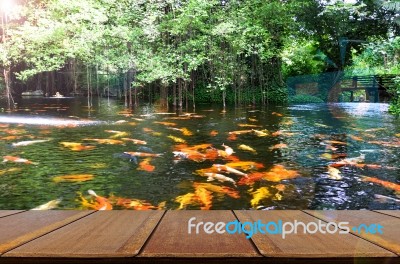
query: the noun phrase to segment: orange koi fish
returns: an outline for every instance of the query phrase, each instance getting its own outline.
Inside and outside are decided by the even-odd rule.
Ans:
[[[69,150],[76,151],[91,150],[95,148],[95,146],[88,146],[81,144],[83,143],[67,142],[61,142],[58,144],[60,144],[65,147],[71,149]]]
[[[140,161],[138,170],[142,170],[145,171],[150,172],[154,171],[155,168],[156,167],[150,164],[151,158],[147,158],[145,159],[141,162]]]
[[[145,141],[140,140],[136,139],[126,138],[121,138],[121,140],[126,141],[133,142],[135,144],[145,145],[148,143]]]
[[[256,182],[262,180],[265,175],[265,173],[259,172],[253,172],[255,173],[248,174],[247,177],[243,177],[238,181],[238,185],[251,185]]]
[[[167,126],[177,126],[177,124],[172,122],[164,122],[156,121],[153,123],[158,124],[159,124]]]
[[[199,188],[203,188],[206,189],[211,192],[221,194],[225,194],[231,197],[236,199],[240,198],[239,192],[236,190],[235,190],[232,188],[224,186],[223,187],[219,186],[209,183],[200,183],[197,182],[193,183],[193,185],[195,189]]]
[[[237,140],[237,135],[233,133],[232,134],[231,133],[227,139],[231,141],[233,141]]]
[[[398,193],[400,193],[400,185],[395,183],[382,180],[378,179],[378,178],[362,176],[362,181],[370,182],[378,184],[386,188],[391,189]]]
[[[143,200],[134,199],[130,199],[117,197],[112,197],[112,199],[116,201],[115,205],[120,206],[128,209],[141,210],[147,210],[162,209],[164,206],[165,208],[165,202],[160,203],[158,206],[155,206],[148,202]]]
[[[159,157],[163,155],[161,154],[145,153],[143,153],[145,152],[125,152],[123,153],[131,156],[144,157]]]
[[[105,197],[99,196],[92,190],[89,190],[88,193],[93,196],[95,197],[97,204],[96,204],[94,209],[97,210],[112,210],[113,207],[112,206],[110,202]]]
[[[350,138],[356,141],[362,141],[364,140],[360,137],[353,135],[349,135]]]
[[[279,116],[279,117],[283,117],[283,114],[275,112],[272,112],[272,115]]]
[[[36,163],[35,163],[26,159],[21,158],[16,156],[3,156],[3,162],[12,162],[16,163],[33,164],[38,164]]]
[[[124,143],[123,141],[114,139],[92,139],[86,138],[82,140],[87,141],[94,141],[100,144],[117,145],[123,145]]]
[[[212,193],[206,189],[201,187],[197,187],[195,190],[195,194],[197,197],[200,203],[202,203],[203,206],[199,207],[203,210],[210,210],[212,205]]]
[[[218,131],[214,130],[213,129],[210,133],[210,136],[217,136],[218,135]]]
[[[295,178],[299,176],[299,173],[296,171],[292,170],[288,170],[282,165],[275,165],[269,172],[265,173],[264,179],[269,181],[278,182],[282,180],[285,180]]]
[[[203,154],[197,151],[191,150],[187,150],[183,151],[174,151],[173,153],[175,158],[188,159],[197,162],[202,162],[206,160],[206,155]]]
[[[240,169],[247,171],[248,170],[264,168],[264,166],[263,164],[250,161],[240,161],[238,162],[234,162],[228,163],[225,165],[233,168]]]

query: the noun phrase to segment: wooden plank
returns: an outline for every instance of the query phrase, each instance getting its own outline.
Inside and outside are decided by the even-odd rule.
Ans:
[[[308,213],[326,221],[332,221],[336,222],[343,221],[349,222],[351,228],[356,226],[357,227],[362,224],[370,225],[373,224],[379,224],[383,226],[383,234],[378,234],[380,233],[373,234],[365,232],[365,228],[361,228],[361,232],[359,232],[352,230],[350,232],[356,235],[374,243],[397,254],[400,254],[400,219],[375,212],[363,210],[362,211],[348,210],[337,210],[333,211],[305,211]]]
[[[164,211],[99,211],[78,221],[66,226],[6,253],[3,257],[33,257],[42,258],[46,257],[65,258],[97,258],[120,257],[129,257],[134,256],[138,253],[164,213]]]
[[[0,218],[15,214],[17,214],[22,212],[25,210],[0,210]]]
[[[168,211],[138,257],[189,257],[198,258],[203,257],[207,258],[236,257],[261,257],[256,250],[250,241],[246,239],[244,235],[237,234],[233,235],[225,233],[219,234],[215,232],[211,234],[205,234],[204,229],[200,229],[197,235],[194,227],[191,234],[188,233],[188,222],[193,216],[197,219],[191,223],[210,222],[216,223],[221,222],[226,223],[237,220],[231,211],[201,211],[189,210],[187,211]]]
[[[266,257],[289,258],[337,258],[372,257],[394,257],[397,255],[351,234],[341,234],[337,233],[331,234],[326,233],[304,234],[303,228],[299,227],[297,234],[288,235],[284,238],[279,234],[257,234],[253,235],[252,239],[260,252]],[[319,223],[317,219],[301,211],[294,211],[286,210],[284,211],[234,211],[241,222],[256,222],[259,220],[265,224],[271,221],[278,223],[278,221],[287,222],[301,221],[307,224],[311,222]],[[270,230],[276,230],[271,225]]]
[[[93,211],[26,211],[26,212],[15,214],[0,219],[0,255],[7,251],[29,241],[52,231],[87,215],[93,213]]]
[[[395,217],[400,218],[400,210],[374,210],[374,212],[376,212],[388,215]]]

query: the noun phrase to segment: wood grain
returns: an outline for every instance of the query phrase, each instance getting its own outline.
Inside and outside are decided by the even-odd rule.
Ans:
[[[337,257],[341,258],[380,257],[395,257],[396,255],[382,248],[351,234],[324,234],[320,233],[310,234],[304,234],[302,227],[299,227],[299,233],[287,235],[284,240],[280,234],[257,234],[253,235],[252,239],[260,252],[267,257],[290,258],[333,258]],[[318,219],[299,211],[288,211],[234,211],[238,218],[242,223],[247,221],[251,222],[255,222],[259,220],[263,223],[267,223],[271,221],[277,222],[280,220],[287,222],[301,221],[305,223],[313,222],[318,223]],[[271,231],[275,229],[271,225]]]
[[[195,234],[195,227],[190,235],[188,232],[188,220],[193,217],[197,219],[192,223],[207,222],[228,222],[237,220],[231,211],[168,211],[138,257],[190,257],[197,258],[201,257],[205,258],[218,257],[261,257],[252,244],[251,241],[246,239],[244,235],[231,235],[226,233],[222,234],[214,233],[210,234],[206,234],[203,229],[199,234]]]
[[[10,215],[6,217],[0,218],[0,255],[7,251],[29,241],[52,231],[76,220],[92,213],[92,211],[26,211],[26,212]]]
[[[0,218],[15,214],[17,214],[23,212],[23,210],[0,210]]]
[[[388,215],[395,217],[400,218],[400,210],[374,210],[374,212],[376,212]]]
[[[361,224],[371,225],[372,224],[379,224],[383,226],[383,234],[376,234],[366,233],[365,229],[361,229],[362,233],[352,231],[350,232],[376,244],[397,254],[400,254],[400,219],[390,216],[375,212],[363,210],[362,211],[358,210],[359,211],[349,210],[340,211],[334,210],[336,211],[306,211],[306,212],[324,220],[329,221],[345,221],[349,222],[351,227],[355,226],[359,226]]]
[[[42,258],[46,257],[67,258],[97,258],[120,257],[130,257],[136,255],[152,232],[164,213],[164,211],[100,211],[93,214],[24,245],[21,246],[5,254],[4,257],[31,257]]]

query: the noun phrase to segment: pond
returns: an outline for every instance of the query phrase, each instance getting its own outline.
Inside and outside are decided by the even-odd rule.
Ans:
[[[0,167],[0,209],[31,209],[42,205],[39,209],[158,209],[400,209],[399,193],[400,189],[400,122],[387,113],[388,104],[359,103],[314,104],[283,106],[228,108],[225,113],[220,106],[201,105],[183,112],[163,109],[153,105],[144,105],[133,111],[126,110],[120,102],[112,100],[94,100],[93,107],[89,109],[85,98],[29,98],[18,102],[18,110],[0,113],[0,152],[4,160]]]

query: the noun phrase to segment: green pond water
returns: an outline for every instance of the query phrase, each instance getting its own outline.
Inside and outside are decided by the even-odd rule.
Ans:
[[[248,107],[236,108],[232,107],[223,112],[220,106],[201,105],[187,111],[196,117],[186,119],[174,119],[187,113],[185,109],[181,112],[150,105],[144,105],[133,111],[131,115],[123,115],[124,107],[119,101],[95,100],[92,109],[88,110],[86,99],[62,98],[32,98],[19,101],[17,111],[0,113],[0,153],[2,157],[9,156],[24,158],[35,164],[8,162],[0,163],[0,209],[31,209],[55,199],[61,199],[57,209],[83,209],[78,192],[89,199],[88,190],[93,190],[99,195],[106,197],[112,196],[143,201],[156,205],[165,202],[164,209],[177,209],[181,205],[175,198],[190,193],[195,193],[195,183],[208,183],[221,187],[229,187],[239,195],[235,198],[225,194],[211,191],[211,209],[400,209],[399,197],[395,190],[397,185],[386,186],[380,183],[363,180],[365,176],[400,185],[400,134],[400,121],[386,113],[389,105],[366,103],[313,104],[254,108]],[[263,164],[264,168],[254,169],[246,173],[267,172],[276,165],[283,165],[285,169],[297,171],[298,177],[280,181],[260,179],[251,184],[243,185],[216,181],[208,182],[206,177],[195,174],[196,170],[209,168],[214,164],[225,164],[230,161],[222,157],[201,162],[184,159],[177,160],[173,153],[177,143],[167,136],[173,136],[185,139],[187,145],[210,144],[215,148],[223,150],[222,144],[230,146],[241,161],[251,161]],[[122,139],[116,135],[105,130],[126,132],[124,137],[146,141],[147,145],[138,145],[128,141],[123,144],[110,145],[84,139]],[[150,164],[155,167],[154,171],[137,170],[144,158],[127,156],[123,152],[141,152],[163,154],[159,157],[151,158]],[[365,167],[348,164],[337,168],[340,172],[340,178],[334,179],[328,172],[328,166],[343,159],[359,158],[356,164],[368,164],[373,166]],[[257,126],[256,130],[268,131],[268,136],[259,137],[253,133],[238,135],[235,140],[228,132],[253,129],[248,127],[240,127],[240,124]],[[64,181],[58,182],[53,179],[61,175],[91,174],[94,178],[80,182]],[[87,150],[75,151],[63,146],[59,142],[73,142],[95,147]],[[186,128],[194,135],[186,135],[165,125],[154,122],[176,122],[175,128]],[[48,140],[25,146],[13,146],[13,143],[29,140]],[[183,205],[187,209],[199,209],[205,205],[194,201]],[[238,149],[243,144],[252,147],[256,153]],[[220,172],[238,182],[242,176]],[[256,195],[261,187],[269,193]],[[273,148],[278,144],[286,144],[284,148]],[[339,153],[343,158],[329,158]],[[114,210],[125,208],[114,204]]]

